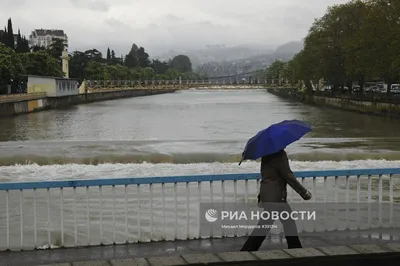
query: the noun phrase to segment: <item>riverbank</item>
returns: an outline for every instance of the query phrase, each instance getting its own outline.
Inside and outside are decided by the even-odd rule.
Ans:
[[[65,108],[75,105],[96,102],[101,101],[105,101],[124,98],[146,96],[169,93],[175,92],[176,89],[169,88],[167,89],[144,89],[118,90],[98,92],[58,97],[50,97],[44,96],[33,99],[12,99],[14,101],[0,102],[0,117],[6,117],[52,109]]]
[[[293,89],[276,89],[272,88],[267,90],[268,92],[282,98],[301,102],[308,104],[317,106],[333,108],[348,111],[379,116],[387,117],[394,119],[400,119],[400,102],[388,101],[380,101],[376,99],[372,99],[358,98],[351,96],[343,97],[345,96],[323,96],[307,94],[302,93],[297,91]]]

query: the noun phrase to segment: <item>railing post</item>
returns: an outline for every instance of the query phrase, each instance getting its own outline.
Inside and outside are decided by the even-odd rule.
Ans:
[[[198,202],[205,198],[219,204],[233,198],[234,204],[243,199],[245,203],[250,202],[249,197],[254,197],[253,191],[249,192],[249,187],[258,190],[260,186],[260,173],[250,174],[207,175],[201,176],[98,179],[88,180],[54,181],[21,183],[7,182],[0,183],[0,195],[2,192],[5,203],[2,210],[4,214],[4,247],[37,248],[42,244],[55,245],[52,241],[54,225],[60,229],[60,246],[85,246],[107,244],[106,240],[115,244],[132,242],[131,233],[134,237],[133,242],[141,242],[143,233],[140,221],[149,220],[151,227],[150,235],[152,242],[167,238],[166,221],[171,220],[175,230],[175,239],[197,237],[191,231],[195,226],[190,223],[192,219],[192,203],[196,195],[192,194],[192,185],[198,185]],[[344,198],[347,203],[371,203],[377,201],[378,205],[386,202],[392,205],[399,190],[394,184],[394,175],[400,174],[400,168],[391,169],[337,170],[297,172],[294,173],[305,187],[312,185],[312,203],[325,203],[330,202],[343,203]],[[383,209],[379,209],[379,216],[374,218],[382,227],[386,227],[387,222],[394,226],[394,206],[390,206],[389,220],[383,216]],[[368,204],[368,212],[362,212],[362,217],[357,218],[357,226],[361,229],[360,219],[367,219],[372,227],[372,205]],[[332,210],[337,212],[336,218],[346,214],[349,222],[352,217],[348,217],[349,207],[339,208],[337,203]],[[210,183],[209,190],[201,191],[201,181]],[[150,185],[150,193],[140,191],[141,184]],[[214,195],[215,186],[221,180],[222,191]],[[16,207],[17,223],[11,213],[10,206]],[[321,209],[322,215],[334,222],[327,214],[329,210]],[[155,219],[158,211],[158,207],[162,208],[162,217]],[[129,184],[135,186],[137,190],[127,192]],[[352,176],[357,177],[356,187],[352,187]],[[346,230],[340,226],[343,222],[337,221],[336,225],[338,230]],[[368,187],[360,186],[363,180],[368,181]],[[51,190],[59,188],[60,193],[53,194]],[[167,184],[174,185],[173,191],[169,191]],[[181,210],[182,198],[187,204]],[[130,226],[135,226],[135,232],[129,232]],[[89,188],[96,188],[95,193],[89,193]],[[43,189],[43,193],[36,193],[36,189]],[[66,244],[64,234],[70,236]],[[63,226],[68,215],[68,226]],[[346,182],[345,188],[341,186],[342,180]],[[37,232],[44,225],[45,231]],[[232,236],[226,229],[225,236]],[[306,229],[304,225],[299,225],[299,229]],[[293,192],[288,197],[293,201]],[[233,235],[237,236],[237,231],[231,231]],[[36,217],[40,217],[40,223],[36,221]],[[60,219],[61,224],[53,224]],[[367,192],[369,197],[362,197]],[[199,239],[206,236],[199,234]],[[323,179],[323,183],[319,182],[319,178]],[[165,212],[166,208],[173,212]],[[92,236],[100,236],[100,240]],[[15,190],[16,194],[8,193]],[[30,206],[33,210],[33,217],[31,213]],[[329,182],[334,178],[334,184]],[[245,181],[244,187],[240,182]],[[388,176],[388,183],[384,180]]]

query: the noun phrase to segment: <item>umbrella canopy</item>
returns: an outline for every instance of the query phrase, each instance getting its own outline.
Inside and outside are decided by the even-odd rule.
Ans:
[[[290,144],[298,140],[306,134],[312,130],[311,126],[305,122],[298,120],[286,120],[279,123],[271,125],[271,126],[261,131],[256,135],[249,140],[242,154],[242,158],[239,164],[240,165],[242,161],[248,159],[255,160],[267,155],[275,153],[285,148]]]

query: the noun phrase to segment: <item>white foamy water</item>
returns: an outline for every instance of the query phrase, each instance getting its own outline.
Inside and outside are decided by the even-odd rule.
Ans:
[[[3,182],[8,181],[31,181],[81,179],[110,178],[137,177],[192,175],[214,174],[235,173],[255,173],[259,172],[260,163],[254,162],[243,162],[240,166],[236,163],[207,163],[185,164],[169,164],[165,163],[157,164],[150,164],[146,163],[140,164],[111,164],[89,165],[74,164],[58,165],[47,165],[41,166],[33,164],[31,165],[24,165],[6,166],[0,167],[1,179]],[[319,161],[307,162],[291,161],[292,171],[311,170],[327,170],[350,169],[379,168],[393,168],[400,167],[400,161],[374,160],[358,160],[354,161]]]

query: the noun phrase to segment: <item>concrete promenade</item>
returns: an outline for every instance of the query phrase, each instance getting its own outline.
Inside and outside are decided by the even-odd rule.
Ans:
[[[157,242],[125,245],[105,246],[101,246],[85,248],[71,248],[48,250],[27,251],[17,252],[0,252],[0,266],[7,265],[7,266],[20,265],[58,265],[62,266],[79,265],[136,265],[147,266],[170,265],[177,265],[168,260],[182,261],[181,255],[184,257],[190,254],[204,254],[199,257],[210,258],[206,253],[214,253],[235,252],[239,251],[246,238],[241,237],[239,238],[207,239],[195,240],[188,240],[165,242]],[[317,248],[335,246],[344,246],[364,244],[371,245],[383,245],[392,244],[400,250],[400,229],[386,229],[370,231],[350,231],[338,232],[310,233],[300,235],[304,248]],[[276,236],[269,239],[267,238],[260,250],[278,250],[286,248],[286,243],[280,238]],[[139,263],[131,261],[126,264],[116,264],[117,261],[125,260],[139,259]],[[159,256],[164,257],[165,262],[160,262],[159,259],[147,259],[146,261],[138,258],[154,258]],[[172,256],[172,259],[167,259],[166,256]],[[150,261],[154,261],[150,265],[146,265]],[[246,258],[245,254],[242,258]]]

